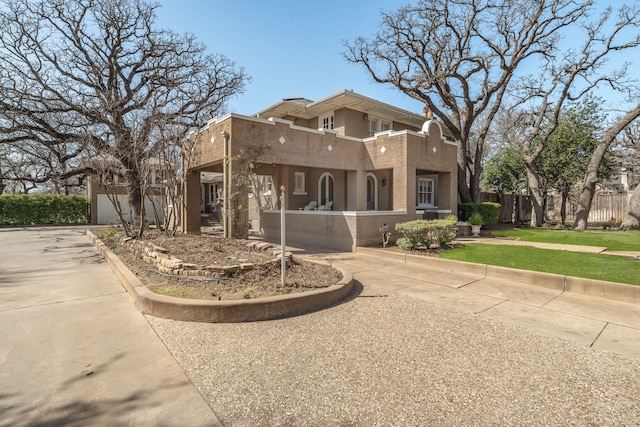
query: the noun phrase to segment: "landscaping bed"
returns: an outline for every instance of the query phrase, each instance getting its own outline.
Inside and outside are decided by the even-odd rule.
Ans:
[[[284,288],[281,283],[280,250],[268,244],[259,244],[255,241],[224,239],[216,236],[183,234],[171,237],[157,230],[146,231],[142,239],[138,239],[168,255],[166,258],[177,260],[176,264],[187,264],[192,275],[186,275],[182,269],[179,275],[160,270],[132,248],[141,244],[127,239],[121,231],[106,229],[96,233],[109,249],[116,254],[139,279],[152,291],[159,294],[184,298],[212,300],[228,300],[247,299],[304,292],[328,287],[337,283],[341,278],[341,274],[328,265],[299,260],[291,256],[287,257],[287,279]]]

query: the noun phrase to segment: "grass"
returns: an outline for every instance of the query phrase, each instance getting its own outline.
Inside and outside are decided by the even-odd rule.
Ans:
[[[507,246],[483,244],[470,244],[463,248],[442,252],[439,256],[446,259],[501,266],[511,268],[543,272],[607,281],[640,285],[640,262],[630,258],[610,255],[601,255],[573,252],[541,249],[525,246]]]
[[[568,244],[604,247],[612,251],[640,251],[640,233],[636,232],[604,231],[589,231],[557,230],[525,228],[525,229],[491,232],[495,236],[514,236],[523,241]]]

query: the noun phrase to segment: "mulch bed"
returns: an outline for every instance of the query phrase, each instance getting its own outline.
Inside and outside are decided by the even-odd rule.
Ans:
[[[125,248],[123,242],[124,232],[114,232],[112,228],[104,232],[96,232],[101,239],[149,289],[157,293],[176,297],[213,300],[228,300],[254,298],[303,292],[327,287],[336,284],[341,278],[341,274],[328,265],[304,261],[294,258],[287,263],[286,286],[282,287],[280,264],[265,263],[276,258],[264,251],[248,247],[249,241],[239,241],[215,236],[182,234],[171,237],[160,231],[150,229],[144,233],[142,240],[167,249],[168,254],[185,262],[202,265],[218,264],[229,265],[244,263],[252,263],[256,267],[252,270],[238,272],[223,278],[164,275]]]

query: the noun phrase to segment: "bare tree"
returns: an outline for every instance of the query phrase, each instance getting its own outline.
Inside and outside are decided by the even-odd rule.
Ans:
[[[615,89],[622,90],[628,87],[631,83],[627,77],[627,62],[617,69],[606,71],[605,67],[610,54],[635,48],[640,44],[640,38],[637,34],[637,28],[640,23],[640,10],[638,6],[632,7],[622,6],[615,15],[611,8],[607,8],[595,23],[583,23],[584,34],[582,43],[576,48],[569,49],[561,55],[549,57],[542,63],[539,76],[521,81],[515,88],[520,97],[519,103],[529,105],[528,123],[531,128],[523,142],[525,161],[533,208],[531,226],[540,227],[543,221],[543,198],[540,189],[540,179],[536,163],[550,138],[558,127],[564,105],[568,101],[578,100],[602,84],[606,84]],[[625,36],[624,31],[628,29],[634,30],[632,37]],[[600,168],[600,160],[595,172]]]
[[[483,154],[487,136],[498,111],[508,96],[516,73],[530,62],[556,56],[560,48],[561,32],[587,18],[592,1],[556,0],[533,1],[527,0],[498,1],[478,0],[421,0],[414,6],[405,6],[393,13],[383,13],[380,29],[370,40],[360,37],[347,45],[346,60],[363,65],[376,82],[392,84],[410,97],[424,102],[446,126],[460,143],[458,154],[458,190],[461,202],[479,201]]]
[[[1,178],[13,181],[28,184],[29,188],[46,189],[49,193],[60,194],[71,194],[78,193],[83,185],[86,175],[91,172],[88,168],[81,166],[81,160],[85,155],[83,146],[71,143],[60,143],[49,145],[44,145],[27,140],[11,143],[2,144],[5,168],[5,174]]]
[[[9,142],[31,141],[48,146],[61,143],[77,143],[101,153],[108,152],[120,162],[125,174],[133,223],[139,223],[142,208],[141,167],[145,159],[153,155],[160,129],[166,126],[182,129],[182,135],[222,110],[227,100],[241,92],[247,79],[243,71],[225,56],[207,54],[205,46],[197,41],[193,35],[181,35],[155,28],[157,4],[141,0],[105,0],[97,2],[89,0],[6,0],[0,15],[0,58],[0,143]]]
[[[582,191],[578,200],[578,208],[573,226],[577,230],[585,230],[587,227],[589,214],[593,198],[595,194],[599,169],[606,152],[615,141],[619,134],[625,130],[630,124],[640,116],[640,103],[616,121],[612,126],[608,128],[601,137],[595,150],[592,155],[586,171]],[[636,196],[637,191],[635,191],[629,206],[629,212],[625,221],[628,226],[633,226],[633,217],[640,217],[640,206],[637,206],[638,200],[633,198]]]

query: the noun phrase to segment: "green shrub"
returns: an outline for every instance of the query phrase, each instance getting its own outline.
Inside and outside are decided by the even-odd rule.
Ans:
[[[441,247],[449,243],[455,238],[457,229],[457,223],[449,220],[435,219],[437,220],[417,220],[396,224],[395,229],[405,236],[397,240],[396,244],[403,249],[407,250],[411,250],[423,247],[429,248],[436,243]]]
[[[33,195],[18,195],[8,194],[6,195],[0,195],[0,225],[58,224],[88,223],[89,219],[89,207],[86,197],[70,195],[51,195],[47,194]]]
[[[458,221],[458,217],[455,215],[451,214],[446,216],[445,220],[448,221],[457,223]]]
[[[476,212],[482,215],[484,225],[485,224],[495,224],[499,222],[501,206],[499,203],[483,202],[485,203],[462,203],[458,204],[458,209],[461,220],[467,221],[472,214]]]
[[[404,249],[414,249],[423,243],[423,235],[426,230],[426,225],[427,221],[423,220],[415,220],[402,223],[397,223],[395,226],[396,231],[400,232],[404,237],[399,239],[396,243],[399,246]]]
[[[475,225],[483,225],[484,221],[484,220],[483,216],[479,213],[478,212],[474,212],[469,216],[468,221],[470,224]]]

